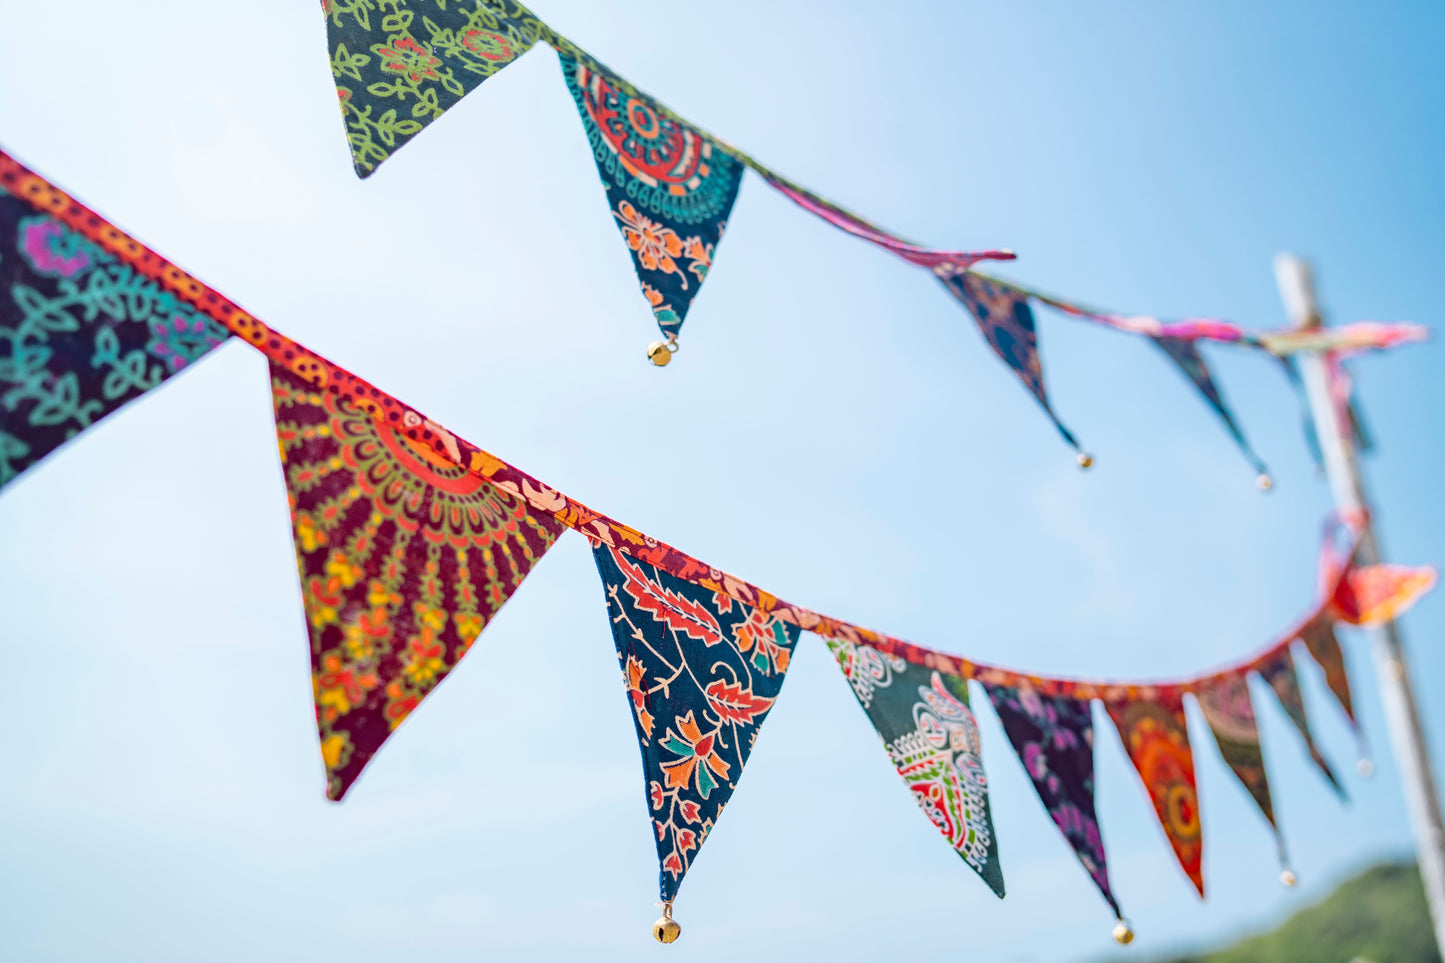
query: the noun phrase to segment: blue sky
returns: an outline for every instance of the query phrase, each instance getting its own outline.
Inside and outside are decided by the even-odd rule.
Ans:
[[[262,318],[569,494],[790,599],[942,649],[1045,673],[1146,677],[1188,674],[1256,650],[1308,605],[1326,489],[1307,458],[1292,395],[1271,361],[1222,347],[1208,354],[1228,398],[1278,481],[1265,496],[1208,409],[1148,343],[1041,313],[1045,373],[1059,413],[1098,459],[1087,474],[949,296],[924,274],[817,221],[749,178],[673,366],[659,372],[643,359],[654,333],[553,55],[539,49],[489,82],[363,183],[351,174],[315,3],[0,3],[0,144]],[[817,957],[1085,961],[1111,952],[1109,913],[1050,824],[990,712],[980,712],[1009,898],[999,903],[919,815],[822,645],[806,638],[737,794],[681,889],[682,941],[665,951],[650,942],[656,876],[635,745],[595,571],[581,538],[567,537],[544,560],[461,667],[391,741],[343,806],[325,803],[310,700],[306,642],[262,358],[233,344],[35,469],[0,496],[0,651],[8,665],[8,724],[0,728],[0,957],[30,961],[629,959],[652,952],[689,960]],[[1010,276],[1085,301],[1141,314],[1225,316],[1258,328],[1283,324],[1269,259],[1285,248],[1314,258],[1331,318],[1437,320],[1442,211],[1445,10],[1436,5],[843,3],[536,0],[536,12],[644,88],[790,176],[904,234],[939,246],[1015,248]],[[1139,932],[1136,955],[1228,938],[1314,899],[1352,870],[1410,847],[1364,636],[1346,639],[1380,772],[1337,805],[1275,706],[1259,700],[1276,801],[1302,883],[1282,890],[1266,828],[1197,728],[1209,900],[1195,900],[1110,729],[1099,737],[1099,804],[1116,892]],[[1385,549],[1402,562],[1442,561],[1440,348],[1436,343],[1362,361],[1355,370],[1380,451],[1369,467]],[[1404,624],[1442,768],[1445,605],[1430,598]],[[1326,750],[1348,771],[1354,748],[1313,672],[1307,693]]]

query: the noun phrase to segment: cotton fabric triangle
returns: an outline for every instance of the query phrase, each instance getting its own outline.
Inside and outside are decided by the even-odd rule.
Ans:
[[[1258,473],[1266,473],[1266,467],[1250,446],[1222,397],[1203,358],[1196,341],[1190,339],[1164,336],[1151,336],[1151,340],[1172,360],[1204,397],[1222,421],[1242,452]]]
[[[357,176],[367,177],[388,157],[467,94],[552,33],[524,5],[510,0],[323,0],[332,72]]]
[[[1145,691],[1135,695],[1122,695],[1105,700],[1106,708],[1118,731],[1126,751],[1140,776],[1179,864],[1202,898],[1204,891],[1202,872],[1202,830],[1194,766],[1181,694],[1173,690]]]
[[[987,780],[982,759],[982,745],[964,677],[908,661],[864,644],[833,638],[825,639],[856,697],[881,737],[888,755],[919,806],[952,847],[1000,898],[1006,895],[996,836],[992,823]]]
[[[559,50],[559,62],[582,122],[606,193],[610,212],[629,249],[643,293],[663,334],[670,339],[678,335],[692,302],[710,270],[739,189],[744,165],[705,132],[674,120],[649,99],[594,61],[584,61]]]
[[[1094,734],[1090,701],[1043,694],[1026,685],[1010,686],[983,683],[984,688],[1008,737],[1046,810],[1117,917],[1123,915],[1110,887],[1105,852],[1094,804]]]
[[[1276,819],[1266,773],[1257,721],[1248,687],[1247,674],[1243,672],[1229,672],[1205,680],[1194,689],[1196,700],[1213,734],[1222,758],[1255,802],[1274,833],[1282,860],[1284,856],[1284,844]]]
[[[1301,627],[1298,637],[1310,655],[1322,670],[1327,685],[1336,698],[1353,728],[1360,730],[1355,715],[1344,653],[1335,631],[1333,620],[1321,613]]]
[[[561,532],[561,522],[416,441],[421,422],[411,411],[393,421],[365,411],[272,362],[270,371],[277,430],[291,512],[302,594],[310,640],[317,719],[329,798],[339,801],[390,734],[451,671]]]
[[[1346,792],[1331,767],[1316,745],[1309,724],[1294,662],[1290,649],[1286,647],[1256,665],[1256,670],[1274,692],[1304,741],[1309,756],[1341,798],[1346,798]]]
[[[735,789],[764,722],[779,695],[799,636],[799,629],[726,595],[671,575],[599,542],[594,545],[594,557],[605,590],[608,614],[642,756],[648,806],[658,853],[660,896],[665,901],[673,900],[685,875]]]

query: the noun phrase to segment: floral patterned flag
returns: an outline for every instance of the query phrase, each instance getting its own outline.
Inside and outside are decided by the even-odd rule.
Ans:
[[[1025,684],[1017,687],[983,683],[984,688],[1009,738],[1048,813],[1067,840],[1097,887],[1118,917],[1122,915],[1109,883],[1105,852],[1095,810],[1094,797],[1094,736],[1090,701],[1042,694]]]
[[[661,899],[673,900],[685,874],[735,789],[763,723],[779,695],[800,630],[748,605],[660,570],[598,542],[593,553],[605,589],[608,611],[643,759],[648,804],[657,846]]]
[[[551,34],[547,27],[518,2],[506,0],[323,0],[332,70],[356,172],[363,179],[396,150],[472,90]]]
[[[1333,621],[1323,613],[1308,621],[1301,629],[1298,637],[1323,672],[1327,685],[1335,696],[1352,726],[1358,731],[1359,725],[1355,715],[1344,654],[1336,634]]]
[[[309,629],[318,727],[331,800],[340,800],[387,737],[449,673],[563,529],[552,515],[533,511],[525,500],[462,468],[451,458],[416,440],[422,426],[456,447],[451,435],[411,412],[370,415],[348,400],[323,390],[272,362],[271,377],[277,431],[291,510],[304,607]]]
[[[114,411],[157,386],[223,342],[230,335],[221,325],[61,220],[46,202],[61,196],[0,151],[0,489],[63,443]]]
[[[1214,736],[1222,757],[1255,802],[1275,833],[1282,859],[1284,854],[1283,841],[1276,820],[1266,774],[1257,722],[1248,687],[1246,672],[1228,672],[1203,681],[1194,690],[1196,699]]]
[[[964,677],[924,666],[849,640],[828,637],[827,642],[857,698],[882,739],[889,756],[920,807],[953,848],[1000,898],[1006,894],[991,812],[980,737]]]
[[[1314,740],[1308,721],[1296,669],[1290,649],[1285,647],[1256,665],[1256,670],[1272,689],[1303,739],[1309,755],[1341,798],[1346,798],[1344,787],[1336,777],[1332,768],[1319,750]]]
[[[1202,897],[1204,893],[1202,873],[1202,832],[1194,767],[1181,694],[1173,690],[1145,690],[1135,696],[1123,695],[1105,700],[1105,705],[1140,776],[1181,867]]]
[[[1222,397],[1202,356],[1196,340],[1184,338],[1163,336],[1151,336],[1151,340],[1173,361],[1204,397],[1222,421],[1240,449],[1258,473],[1264,474],[1268,471],[1261,459],[1255,454]]]
[[[1075,448],[1079,447],[1073,435],[1059,420],[1053,411],[1046,394],[1038,352],[1035,320],[1027,296],[993,280],[968,271],[939,272],[940,280],[971,312],[986,340],[997,355],[1006,362],[1035,397],[1066,441]]]
[[[609,209],[630,250],[642,290],[665,337],[675,339],[711,265],[742,181],[743,165],[706,133],[675,120],[627,83],[590,60],[585,62],[559,50],[560,65],[585,129],[607,196]]]

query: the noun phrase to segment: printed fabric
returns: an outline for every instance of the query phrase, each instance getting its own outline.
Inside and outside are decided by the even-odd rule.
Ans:
[[[1333,621],[1327,615],[1321,614],[1312,619],[1301,629],[1298,637],[1310,655],[1322,670],[1327,685],[1338,701],[1351,725],[1358,731],[1359,725],[1355,715],[1344,653],[1336,634]]]
[[[981,683],[1046,810],[1116,915],[1123,916],[1109,884],[1105,852],[1094,804],[1094,736],[1090,701],[1060,696],[1046,696],[1027,686],[1014,687]]]
[[[695,857],[735,789],[765,719],[779,695],[799,636],[799,629],[727,595],[668,574],[599,542],[594,545],[594,556],[605,590],[609,617],[641,751],[648,804],[657,846],[661,899],[671,902]]]
[[[271,376],[277,431],[291,511],[304,608],[310,637],[316,712],[329,799],[340,800],[389,735],[451,671],[563,529],[551,514],[532,511],[525,500],[468,471],[417,439],[423,427],[447,440],[450,434],[391,403],[389,419],[366,412],[331,391],[323,391],[273,362]]]
[[[1258,473],[1266,473],[1266,467],[1250,446],[1225,402],[1214,381],[1195,340],[1164,336],[1151,336],[1151,340],[1172,360],[1204,397],[1222,421],[1239,448]]]
[[[31,201],[0,188],[0,489],[66,441],[114,411],[162,383],[223,342],[230,335],[221,325]]]
[[[1435,586],[1437,575],[1432,566],[1415,567],[1389,564],[1379,564],[1370,566],[1350,567],[1340,580],[1330,606],[1332,613],[1347,623],[1356,626],[1374,626],[1400,617]]]
[[[863,709],[879,734],[889,756],[920,808],[953,848],[999,897],[1006,895],[991,811],[978,727],[970,706],[966,677],[944,673],[850,640],[825,639]]]
[[[1181,695],[1161,690],[1152,697],[1106,699],[1105,704],[1129,756],[1140,776],[1179,864],[1202,897],[1204,893],[1202,873],[1202,831],[1194,767]]]
[[[1026,296],[1008,287],[974,273],[965,271],[952,273],[940,272],[938,276],[947,289],[966,306],[975,319],[981,332],[992,349],[1015,373],[1038,401],[1063,437],[1071,446],[1078,447],[1078,443],[1053,412],[1046,393],[1038,351],[1035,320]]]
[[[1342,799],[1346,797],[1346,792],[1329,764],[1316,745],[1309,724],[1292,654],[1289,647],[1285,647],[1256,666],[1256,670],[1272,689],[1301,736],[1310,757]]]
[[[1245,672],[1230,672],[1207,680],[1194,689],[1196,699],[1213,734],[1223,759],[1255,802],[1274,831],[1283,855],[1283,844],[1276,820],[1264,764],[1259,731]]]
[[[516,0],[323,0],[332,70],[356,173],[364,179],[395,151],[472,90],[551,34],[544,24]]]
[[[563,74],[581,117],[606,193],[610,212],[630,251],[642,290],[661,330],[670,340],[679,333],[688,311],[710,269],[741,183],[743,165],[706,133],[675,120],[624,81],[595,64],[558,51]]]

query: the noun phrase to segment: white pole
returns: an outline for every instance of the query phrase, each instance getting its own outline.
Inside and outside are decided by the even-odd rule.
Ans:
[[[1421,720],[1411,685],[1403,646],[1395,623],[1389,621],[1374,630],[1375,652],[1381,695],[1393,751],[1399,768],[1416,846],[1417,858],[1441,956],[1445,958],[1445,827]],[[1377,564],[1381,559],[1368,512],[1368,502],[1356,461],[1350,425],[1341,423],[1341,409],[1332,401],[1328,369],[1321,354],[1302,352],[1297,357],[1334,500],[1341,513],[1365,519],[1357,554],[1360,564]],[[1294,327],[1302,329],[1317,328],[1322,324],[1308,264],[1284,252],[1275,258],[1274,265],[1279,291]]]

